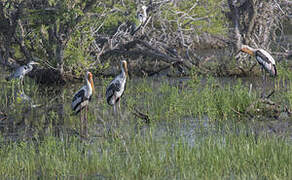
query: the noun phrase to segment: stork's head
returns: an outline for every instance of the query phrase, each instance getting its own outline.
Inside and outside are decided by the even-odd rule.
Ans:
[[[86,77],[85,77],[87,81],[89,81],[90,84],[93,92],[94,92],[94,87],[93,80],[93,76],[91,72],[87,71],[86,73]]]
[[[128,76],[128,70],[127,65],[127,61],[123,60],[122,62],[121,60],[121,67],[124,72],[125,72],[126,76]]]
[[[241,47],[241,51],[246,53],[250,55],[254,55],[255,50],[252,48],[246,45],[242,45]]]
[[[143,11],[146,11],[147,10],[147,6],[144,5],[141,7]]]
[[[147,17],[147,6],[144,5],[141,7],[143,11],[143,16],[145,17],[142,17],[146,19]]]

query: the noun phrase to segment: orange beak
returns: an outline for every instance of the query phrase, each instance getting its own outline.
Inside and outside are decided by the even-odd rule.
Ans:
[[[92,73],[89,73],[88,77],[89,76],[88,78],[90,82],[92,89],[93,94],[95,90],[93,81],[93,77]]]
[[[128,73],[127,62],[125,60],[123,63],[123,67],[125,71],[127,77],[128,77]]]
[[[241,49],[241,51],[253,56],[254,54],[255,53],[251,50],[245,47]]]

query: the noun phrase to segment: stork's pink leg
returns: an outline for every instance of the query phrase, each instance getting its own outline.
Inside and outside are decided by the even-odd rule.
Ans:
[[[80,136],[84,135],[83,134],[83,128],[82,127],[83,122],[82,118],[83,120],[82,111],[83,111],[81,108],[80,113]]]
[[[114,109],[114,115],[116,115],[116,97],[114,95],[113,99],[114,97],[113,111]]]
[[[85,118],[84,123],[84,131],[85,135],[84,133],[85,137],[87,137],[88,133],[88,128],[87,130],[88,124],[88,118],[87,120],[88,116],[88,105],[84,108],[86,108]]]
[[[267,78],[266,75],[266,70],[264,73],[264,98],[266,95],[266,82]]]
[[[118,102],[118,107],[119,111],[121,111],[120,106],[121,97]]]

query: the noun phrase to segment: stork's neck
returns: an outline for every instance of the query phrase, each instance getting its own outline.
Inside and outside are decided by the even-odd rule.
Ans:
[[[121,73],[124,78],[126,75],[126,74],[125,70],[123,66],[121,66],[122,72]]]
[[[247,48],[253,52],[257,51],[259,49],[256,49],[246,45]]]
[[[33,67],[30,63],[26,66],[28,66],[28,70],[31,71],[32,71]]]
[[[87,77],[86,80],[86,85],[89,90],[92,90],[91,84],[89,79]]]
[[[146,8],[143,8],[143,15],[145,19],[147,17]]]

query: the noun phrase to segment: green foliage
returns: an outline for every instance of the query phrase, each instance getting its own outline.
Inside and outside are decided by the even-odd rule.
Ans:
[[[219,7],[222,2],[218,2],[217,0],[205,1],[200,1],[193,0],[189,1],[179,1],[175,7],[173,4],[168,4],[164,6],[162,14],[163,14],[163,17],[169,21],[170,28],[172,28],[175,32],[178,28],[178,22],[183,29],[187,30],[194,27],[196,31],[191,33],[200,34],[206,32],[213,34],[224,34],[225,30],[225,24],[226,20],[223,13],[221,8]]]
[[[118,3],[114,4],[114,5],[111,10],[116,9],[104,19],[104,24],[100,31],[102,33],[113,35],[116,31],[119,25],[123,23],[127,23],[136,22],[136,9],[134,1],[124,1],[125,6],[122,5]]]

